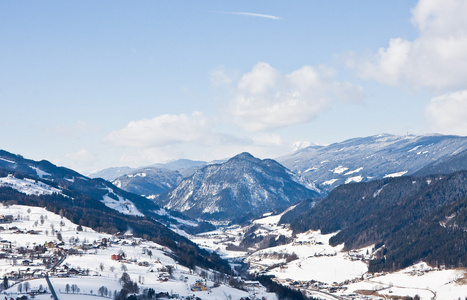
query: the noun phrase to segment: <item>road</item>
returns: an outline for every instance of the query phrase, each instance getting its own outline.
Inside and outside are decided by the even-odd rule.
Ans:
[[[45,278],[51,292],[52,296],[54,299],[55,300],[59,300],[59,299],[56,293],[50,280],[48,275],[48,271],[47,270]],[[53,270],[62,263],[66,259],[66,255],[64,255],[60,257],[60,259],[48,270]]]
[[[48,273],[47,271],[45,278],[51,292],[52,296],[54,299],[55,300],[59,300],[58,296],[57,295],[49,278]]]

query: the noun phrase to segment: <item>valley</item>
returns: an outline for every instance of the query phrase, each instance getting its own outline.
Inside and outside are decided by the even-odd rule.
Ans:
[[[343,245],[331,246],[328,241],[335,234],[322,234],[318,231],[310,231],[295,235],[288,225],[278,225],[281,215],[267,217],[253,221],[251,225],[246,227],[234,226],[211,232],[201,234],[193,238],[200,246],[220,252],[221,256],[232,261],[241,260],[247,263],[249,272],[253,274],[273,276],[273,280],[283,285],[306,292],[308,296],[324,299],[399,299],[418,296],[422,299],[455,299],[459,296],[467,294],[467,286],[464,285],[467,268],[448,269],[444,266],[437,268],[421,262],[396,272],[384,272],[372,273],[368,272],[368,263],[375,253],[373,246],[347,251],[343,250]],[[265,247],[255,243],[242,251],[231,245],[240,246],[245,238],[253,233],[266,239],[276,239],[278,234],[284,236],[289,240],[285,244],[272,247]]]
[[[241,153],[229,159],[210,163],[183,161],[134,169],[114,168],[99,173],[114,179],[91,178],[45,161],[33,161],[5,151],[0,152],[0,269],[5,297],[49,299],[54,288],[58,299],[89,299],[98,297],[116,299],[345,299],[455,299],[467,297],[467,218],[467,173],[462,164],[467,143],[464,137],[442,136],[403,137],[381,135],[355,139],[328,146],[311,146],[280,159],[286,164],[294,162],[290,169],[272,159],[259,159],[248,153]]]

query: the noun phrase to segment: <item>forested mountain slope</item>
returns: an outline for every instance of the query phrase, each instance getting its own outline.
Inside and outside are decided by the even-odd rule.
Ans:
[[[334,245],[344,243],[347,250],[373,244],[384,245],[381,256],[370,263],[370,271],[398,269],[405,267],[422,259],[434,264],[446,264],[451,266],[460,262],[467,263],[466,233],[463,229],[465,217],[463,213],[456,213],[454,207],[463,208],[467,198],[467,172],[463,171],[451,174],[420,177],[409,177],[391,178],[365,183],[356,183],[341,186],[335,189],[324,199],[307,211],[292,218],[284,215],[282,222],[289,222],[294,230],[298,232],[319,228],[323,233],[338,232],[330,241]]]
[[[156,202],[160,205],[183,213],[194,218],[202,218],[216,220],[230,221],[260,216],[264,213],[279,210],[283,210],[292,205],[297,203],[303,199],[316,197],[320,196],[316,193],[293,181],[291,172],[275,161],[268,159],[262,160],[254,157],[247,153],[242,153],[221,164],[208,165],[198,170],[190,177],[185,179],[173,190],[156,198]]]

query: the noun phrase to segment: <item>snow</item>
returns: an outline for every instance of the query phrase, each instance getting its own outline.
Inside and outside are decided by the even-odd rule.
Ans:
[[[13,164],[17,164],[16,163],[15,161],[8,160],[4,158],[0,158],[0,160],[2,160],[9,163]]]
[[[398,177],[402,176],[408,172],[409,171],[400,171],[402,172],[398,172],[390,174],[386,174],[383,178],[391,178]]]
[[[36,171],[37,176],[41,178],[42,180],[44,177],[45,176],[51,176],[51,174],[44,171],[36,167],[32,166],[29,166]]]
[[[344,167],[340,165],[339,166],[332,170],[331,171],[336,174],[341,174],[347,170],[349,169],[345,167]]]
[[[317,170],[319,169],[315,166],[310,168],[309,168],[304,171],[303,173],[306,173],[312,171]]]
[[[373,198],[376,198],[381,192],[384,188],[386,185],[387,187],[387,184],[385,185],[379,189],[373,194]],[[414,183],[416,182],[411,182]]]
[[[26,179],[18,179],[12,175],[8,175],[7,177],[0,178],[0,186],[5,186],[10,187],[22,193],[29,195],[50,195],[54,193],[61,193],[61,190],[50,186],[44,183],[30,179],[24,178]]]
[[[282,214],[278,215],[268,216],[261,219],[254,220],[253,223],[256,224],[266,225],[269,224],[277,224],[282,216],[284,214]]]
[[[322,183],[322,185],[331,185],[335,183],[335,182],[339,180],[337,179],[331,179],[329,180],[328,180]]]
[[[345,175],[350,175],[361,171],[362,169],[363,171],[363,167],[360,167],[352,171],[350,171],[344,174]]]
[[[278,278],[285,279],[290,278],[294,280],[315,280],[331,284],[334,282],[340,282],[358,277],[367,272],[367,267],[365,263],[361,261],[352,261],[346,258],[346,252],[342,252],[343,245],[333,247],[329,245],[329,240],[334,234],[323,235],[318,231],[312,231],[297,235],[296,243],[279,246],[258,251],[251,256],[251,264],[253,264],[253,258],[267,252],[292,253],[298,254],[298,259],[288,263],[286,268],[275,268],[268,272],[268,274],[274,275]],[[263,259],[260,263],[265,263]]]
[[[122,184],[121,180],[116,180],[112,182],[116,187],[121,188],[122,188]]]
[[[411,152],[415,151],[421,147],[422,147],[422,145],[418,145],[416,146],[407,152]]]
[[[132,174],[126,174],[126,176],[130,178],[137,177],[146,177],[147,175],[147,174],[143,172],[138,172],[140,173]]]
[[[351,177],[347,179],[346,178],[345,184],[347,184],[353,182],[357,182],[357,183],[362,181],[363,179],[364,178],[360,175],[352,177]]]
[[[125,198],[114,193],[114,192],[111,188],[107,188],[108,192],[107,194],[103,196],[102,202],[108,207],[127,215],[144,216],[136,207],[131,201]],[[118,200],[115,199],[109,196],[109,193],[111,193],[116,196],[117,196]]]
[[[432,299],[436,292],[436,299],[456,299],[459,297],[467,295],[467,286],[458,284],[456,281],[464,276],[466,270],[434,270],[423,262],[394,273],[370,278],[358,283],[352,284],[348,286],[348,292],[353,292],[357,290],[368,290],[381,289],[378,293],[382,295],[393,295],[413,297],[418,294],[422,299]]]
[[[279,269],[275,269],[270,273],[279,278],[290,278],[291,274],[295,280],[307,280],[312,279],[330,284],[334,282],[341,282],[359,277],[364,274],[367,270],[366,264],[360,261],[356,262],[342,259],[344,254],[340,253],[335,256],[313,257],[301,259],[295,263],[289,264],[287,270],[283,271]]]

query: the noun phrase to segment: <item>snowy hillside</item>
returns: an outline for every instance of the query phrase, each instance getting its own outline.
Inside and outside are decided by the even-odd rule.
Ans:
[[[113,235],[96,232],[89,228],[81,227],[58,215],[49,212],[42,208],[14,205],[10,206],[0,206],[1,224],[1,244],[0,277],[7,277],[8,287],[3,293],[14,298],[34,292],[36,299],[51,299],[50,290],[44,277],[47,271],[53,287],[60,299],[89,299],[112,298],[122,290],[122,278],[125,272],[139,289],[139,294],[147,294],[151,288],[158,293],[183,298],[193,295],[202,299],[239,299],[243,297],[251,297],[251,293],[255,292],[257,296],[267,299],[276,299],[275,295],[267,292],[261,286],[253,291],[235,289],[228,285],[227,280],[224,276],[211,270],[205,270],[198,268],[190,269],[180,265],[172,259],[171,251],[166,247],[135,237],[129,232]]]
[[[0,186],[9,187],[28,195],[50,195],[54,193],[65,195],[75,195],[71,199],[79,194],[85,195],[103,203],[108,207],[124,214],[142,216],[145,209],[157,209],[153,202],[143,197],[127,193],[119,189],[110,183],[101,179],[90,179],[72,170],[63,167],[59,167],[47,161],[34,161],[0,150]]]
[[[127,215],[144,216],[136,207],[133,202],[119,195],[111,188],[108,187],[106,188],[107,192],[103,197],[102,202],[108,207],[122,213]]]
[[[6,177],[0,178],[0,186],[10,187],[18,191],[27,195],[50,195],[54,193],[62,193],[61,190],[50,186],[42,182],[26,178],[22,179],[16,178],[11,174]]]
[[[384,135],[380,135],[353,139],[325,146],[311,146],[300,150],[290,155],[285,156],[275,159],[281,164],[298,174],[300,182],[310,188],[315,188],[326,193],[339,185],[355,182],[364,182],[372,180],[405,175],[410,175],[436,160],[454,155],[467,149],[467,137],[434,135],[420,136],[409,135],[405,136]]]

